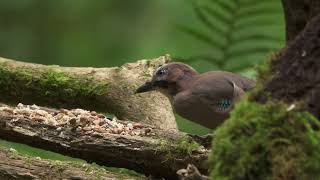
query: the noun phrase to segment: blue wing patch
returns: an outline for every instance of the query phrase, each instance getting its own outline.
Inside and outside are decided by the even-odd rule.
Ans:
[[[227,110],[232,104],[232,100],[228,99],[222,99],[218,101],[217,104],[217,110],[222,112]]]

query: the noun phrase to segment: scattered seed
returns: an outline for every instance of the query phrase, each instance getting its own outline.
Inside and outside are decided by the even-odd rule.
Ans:
[[[54,126],[59,126],[55,129],[62,134],[63,134],[64,127],[68,127],[78,132],[84,132],[85,134],[98,133],[109,133],[125,135],[138,136],[142,134],[149,135],[153,134],[151,128],[146,128],[140,123],[127,123],[119,121],[115,116],[111,119],[106,117],[102,114],[98,114],[97,112],[93,111],[88,111],[81,109],[74,109],[68,110],[63,108],[58,111],[47,111],[36,105],[24,105],[20,103],[15,107],[0,107],[0,111],[8,112],[15,115],[15,119],[24,118],[28,118],[33,121],[38,123],[42,123]]]
[[[133,126],[134,129],[140,128],[139,129],[143,128],[143,125],[140,123],[134,123]]]

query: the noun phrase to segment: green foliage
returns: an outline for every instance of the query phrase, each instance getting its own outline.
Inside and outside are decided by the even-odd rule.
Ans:
[[[320,124],[314,116],[307,112],[302,112],[295,109],[291,110],[285,104],[278,102],[269,102],[265,105],[244,101],[237,105],[230,118],[219,128],[214,132],[215,138],[210,159],[213,165],[211,173],[212,179],[244,180],[257,179],[289,179],[313,179],[320,176]]]
[[[194,141],[190,138],[186,136],[184,136],[179,139],[180,140],[175,141],[166,139],[161,139],[159,144],[157,148],[159,152],[163,153],[167,153],[166,154],[168,160],[172,160],[172,157],[180,156],[184,157],[185,156],[191,155],[193,151],[197,150],[201,147],[200,146],[197,142]]]
[[[211,52],[204,54],[200,54],[192,57],[187,60],[190,63],[200,60],[205,60],[213,64],[219,69],[243,72],[257,63],[265,59],[270,52],[277,50],[283,45],[284,37],[280,32],[284,32],[283,13],[281,6],[281,2],[278,0],[270,0],[266,1],[256,0],[210,0],[200,1],[194,0],[193,2],[194,11],[198,19],[206,29],[204,30],[199,27],[195,28],[190,26],[181,26],[179,27],[183,32],[208,45],[211,46]]]

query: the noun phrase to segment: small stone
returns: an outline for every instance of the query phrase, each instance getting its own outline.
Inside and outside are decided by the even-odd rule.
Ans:
[[[59,127],[55,130],[60,131],[63,129],[60,127]]]

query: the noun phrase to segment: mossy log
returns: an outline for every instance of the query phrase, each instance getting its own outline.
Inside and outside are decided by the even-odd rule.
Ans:
[[[0,102],[15,104],[21,102],[27,104],[35,104],[52,107],[71,108],[82,108],[111,113],[116,115],[120,119],[143,122],[157,127],[169,129],[176,129],[177,127],[170,103],[164,96],[157,92],[141,94],[134,94],[136,88],[148,79],[156,68],[170,60],[168,56],[163,56],[156,59],[138,61],[133,63],[129,63],[119,67],[103,68],[89,68],[71,67],[49,66],[22,62],[0,58]]]
[[[109,180],[113,179],[134,180],[141,180],[146,178],[134,176],[130,176],[126,174],[117,173],[108,171],[105,169],[96,165],[86,164],[88,163],[68,162],[56,161],[50,160],[46,160],[38,158],[21,155],[13,149],[8,149],[0,147],[0,180],[9,180],[16,179],[14,180],[39,179],[45,180],[54,179],[70,179],[79,180],[94,179]]]
[[[70,156],[83,159],[89,162],[94,162],[100,165],[105,165],[109,166],[126,168],[149,175],[160,177],[164,177],[167,179],[177,179],[176,171],[185,167],[189,164],[194,164],[204,174],[208,174],[208,167],[205,163],[208,155],[208,150],[200,145],[209,143],[198,138],[191,139],[184,133],[173,131],[160,129],[145,125],[143,127],[150,127],[152,130],[150,135],[124,135],[108,133],[100,133],[96,132],[88,134],[80,131],[75,131],[74,128],[67,125],[58,128],[54,125],[40,123],[32,119],[18,115],[13,114],[7,111],[0,111],[0,138],[16,142],[21,143]]]

